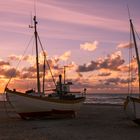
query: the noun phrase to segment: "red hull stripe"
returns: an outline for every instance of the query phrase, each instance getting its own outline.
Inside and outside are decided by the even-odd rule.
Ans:
[[[20,118],[25,118],[30,117],[28,118],[32,117],[30,118],[44,117],[57,116],[57,117],[63,115],[67,115],[65,116],[70,115],[74,115],[75,113],[75,111],[71,110],[51,110],[53,111],[39,112],[29,112],[25,113],[27,112],[21,113],[17,113],[22,117]]]

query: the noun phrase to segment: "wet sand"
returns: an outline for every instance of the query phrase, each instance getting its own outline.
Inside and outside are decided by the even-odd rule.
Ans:
[[[19,118],[19,117],[7,103],[1,102],[0,103],[0,140],[139,140],[140,138],[140,126],[134,123],[127,118],[123,110],[123,106],[105,105],[83,105],[81,109],[76,118],[72,119],[68,118],[62,119],[58,119],[28,120],[26,121]]]

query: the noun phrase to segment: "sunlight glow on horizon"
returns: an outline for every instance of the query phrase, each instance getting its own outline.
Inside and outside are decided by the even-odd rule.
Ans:
[[[71,68],[68,69],[67,76],[68,79],[74,82],[78,89],[88,88],[88,92],[112,92],[127,92],[128,70],[128,49],[132,44],[129,43],[129,22],[126,9],[125,9],[125,3],[120,0],[114,2],[110,0],[102,1],[97,0],[93,1],[88,0],[86,1],[75,0],[70,1],[60,0],[38,0],[37,3],[38,31],[43,45],[46,51],[48,59],[55,76],[57,76],[64,71],[59,69],[68,64]],[[16,64],[19,60],[30,38],[33,34],[33,30],[28,28],[28,25],[31,24],[30,13],[34,10],[33,1],[23,0],[25,1],[17,0],[12,0],[10,1],[6,0],[0,2],[0,14],[1,18],[0,27],[0,38],[1,44],[0,53],[1,51],[0,60],[0,80],[2,84],[0,88],[0,92],[2,92],[11,73],[14,73],[15,79],[11,82],[11,87],[14,88],[14,80],[16,84],[16,88],[24,90],[29,86],[23,81],[32,80],[34,88],[35,86],[35,59],[34,52],[31,48],[24,57],[24,61],[16,73]],[[136,27],[138,34],[140,31],[138,24],[140,21],[138,4],[140,4],[139,0],[134,0],[131,6],[132,1],[128,0],[132,13]],[[48,69],[46,69],[46,80],[51,81]],[[133,66],[133,71],[136,71],[136,64],[134,59],[131,63]],[[133,82],[136,89],[137,85],[137,77]],[[40,64],[42,65],[43,60],[41,57]],[[33,43],[29,45],[33,47]]]

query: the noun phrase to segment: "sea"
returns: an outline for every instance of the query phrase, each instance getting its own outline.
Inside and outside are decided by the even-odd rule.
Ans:
[[[119,105],[123,105],[124,102],[127,96],[127,94],[120,94],[122,93],[117,94],[113,94],[109,93],[110,94],[102,94],[100,93],[96,94],[98,93],[91,94],[93,93],[90,93],[85,95],[86,97],[86,99],[84,103],[87,104],[104,104]],[[4,94],[1,94],[0,97],[0,101],[6,101],[6,98]],[[132,96],[137,97],[138,97],[138,94],[132,94]]]

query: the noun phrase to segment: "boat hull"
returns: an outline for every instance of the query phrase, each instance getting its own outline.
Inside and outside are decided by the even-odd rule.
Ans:
[[[128,117],[135,122],[140,123],[140,99],[138,98],[136,98],[128,96],[126,99],[124,106],[124,108]]]
[[[80,108],[80,107],[84,101],[86,99],[83,97],[75,99],[68,100],[60,99],[53,99],[49,97],[38,97],[29,95],[22,93],[9,90],[6,91],[7,100],[10,101],[10,102],[15,109],[15,110],[22,118],[33,117],[51,116],[55,116],[70,115],[74,116],[76,111],[77,112]]]

